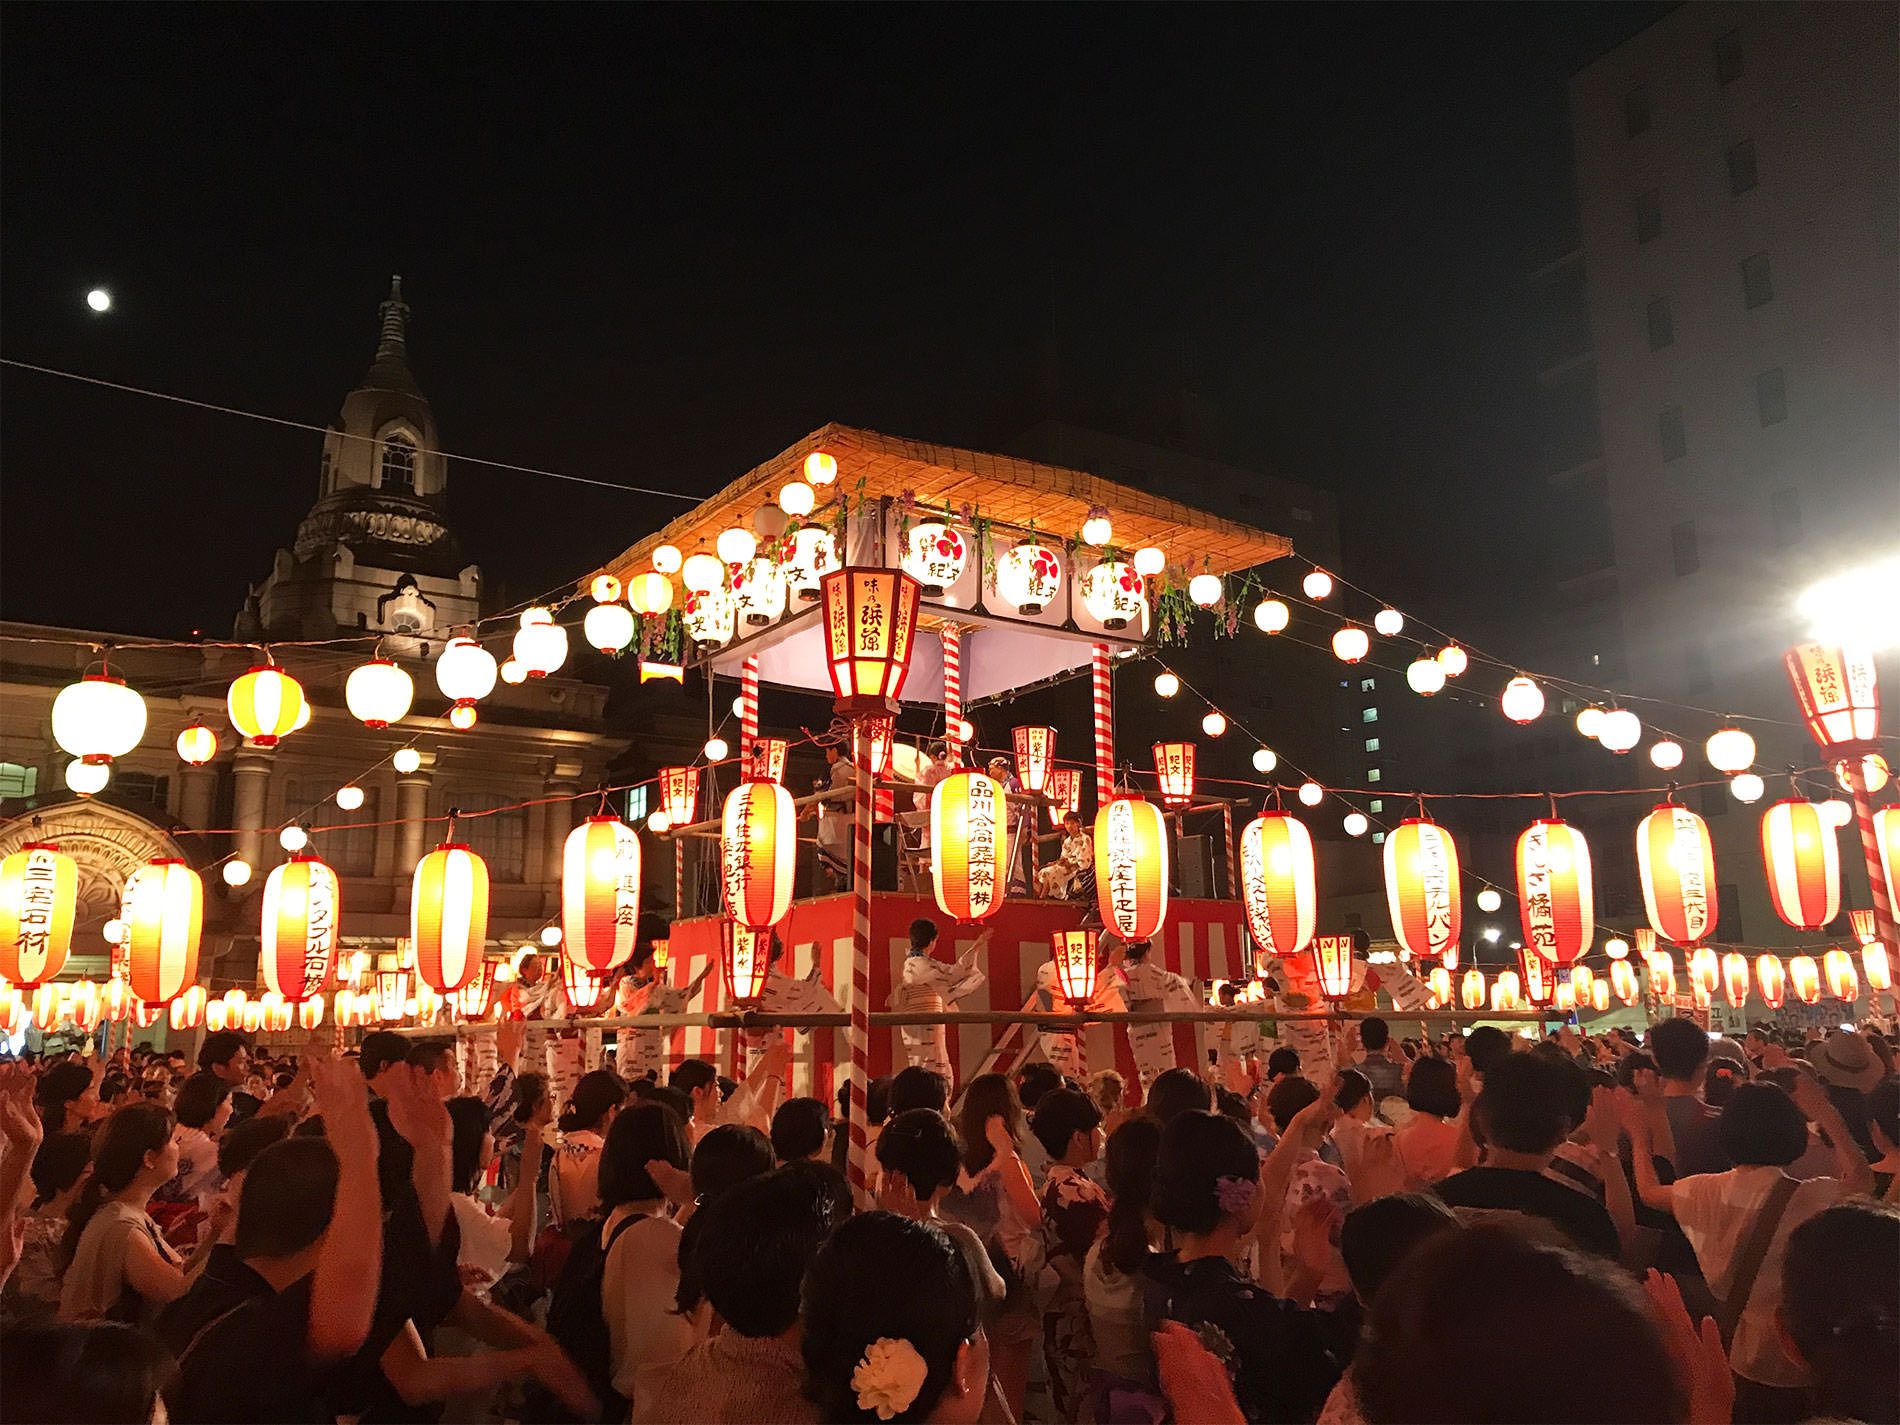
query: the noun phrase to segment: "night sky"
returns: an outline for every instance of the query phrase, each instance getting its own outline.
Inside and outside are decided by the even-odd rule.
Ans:
[[[829,419],[985,449],[1050,416],[1150,438],[1183,390],[1220,411],[1218,454],[1341,493],[1349,574],[1430,616],[1451,621],[1543,561],[1548,533],[1532,398],[1540,341],[1527,274],[1572,241],[1566,78],[1667,11],[1655,3],[1517,7],[674,7],[10,6],[0,47],[0,355],[322,425],[369,363],[387,276],[400,271],[413,312],[409,353],[449,451],[704,495]],[[261,578],[316,494],[319,437],[12,370],[0,371],[1,607],[7,617],[139,633],[227,635],[248,581]],[[498,596],[521,598],[574,578],[684,505],[452,463],[451,519]],[[95,316],[83,299],[94,284],[112,289],[114,310]]]

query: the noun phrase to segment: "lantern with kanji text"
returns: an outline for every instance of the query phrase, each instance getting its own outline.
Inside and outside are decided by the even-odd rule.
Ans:
[[[1781,960],[1770,952],[1758,955],[1755,964],[1755,975],[1757,990],[1764,1004],[1771,1010],[1777,1010],[1783,1002],[1786,985],[1786,974]]]
[[[1352,955],[1354,944],[1351,935],[1315,937],[1311,942],[1314,965],[1320,991],[1327,1000],[1336,1002],[1345,998],[1352,990]]]
[[[67,961],[77,901],[78,877],[76,863],[53,843],[29,842],[0,862],[0,978],[29,987],[56,977]]]
[[[740,924],[728,917],[722,920],[722,967],[729,993],[734,1002],[756,1001],[762,994],[770,967],[773,932],[769,927],[755,928]]]
[[[1052,936],[1052,955],[1058,985],[1064,997],[1073,1005],[1082,1006],[1090,1002],[1094,994],[1097,968],[1098,932],[1092,929],[1057,930]]]
[[[201,878],[184,861],[174,858],[157,858],[133,872],[126,885],[120,914],[125,926],[128,982],[137,998],[159,1004],[175,997],[196,980],[203,919],[203,888]]]
[[[828,664],[838,712],[849,717],[891,712],[908,674],[920,587],[915,579],[896,569],[854,566],[825,575],[821,582]]]
[[[641,850],[637,834],[616,816],[601,815],[588,818],[570,831],[563,846],[562,901],[563,953],[569,962],[600,972],[608,972],[630,959],[636,944],[641,882]]]
[[[1823,958],[1823,969],[1829,992],[1835,998],[1850,1004],[1858,998],[1859,991],[1858,976],[1851,957],[1844,949],[1834,948],[1829,950]]]
[[[960,922],[983,920],[1001,906],[1006,886],[1006,798],[1003,786],[982,772],[958,771],[937,784],[930,793],[931,869],[935,899],[942,912]]]
[[[480,967],[472,976],[469,981],[454,997],[454,1007],[461,1017],[470,1021],[484,1020],[492,1007],[498,978],[496,961],[484,959]]]
[[[749,780],[782,783],[784,766],[788,750],[788,740],[780,738],[757,738],[744,758],[744,776]]]
[[[1187,806],[1193,795],[1195,783],[1195,746],[1188,742],[1158,742],[1152,745],[1160,794],[1165,805],[1177,808]]]
[[[450,841],[439,845],[417,864],[412,883],[411,938],[416,968],[423,983],[440,993],[452,993],[464,987],[480,967],[486,943],[489,906],[489,874],[485,860],[468,846]]]
[[[999,554],[995,561],[994,586],[1000,596],[1024,615],[1038,615],[1055,597],[1061,584],[1062,564],[1060,555],[1052,547],[1032,539],[1025,539]]]
[[[1309,830],[1296,818],[1272,811],[1252,820],[1242,831],[1239,850],[1241,892],[1249,929],[1259,949],[1258,964],[1263,968],[1268,957],[1296,955],[1308,945],[1315,931],[1317,904],[1314,852]]]
[[[1013,729],[1012,734],[1016,774],[1024,793],[1041,794],[1047,789],[1053,765],[1057,731],[1052,727],[1026,726]]]
[[[1527,946],[1519,948],[1518,955],[1524,995],[1532,1006],[1547,1007],[1554,1003],[1557,984],[1553,965]]]
[[[1636,834],[1637,861],[1647,914],[1652,927],[1665,940],[1690,947],[1709,936],[1716,928],[1715,872],[1709,832],[1701,817],[1674,802],[1659,805],[1639,824]]]
[[[1045,795],[1051,800],[1048,810],[1052,827],[1059,829],[1065,815],[1079,811],[1082,776],[1079,770],[1056,768],[1051,771]]]
[[[789,791],[774,782],[746,782],[734,789],[724,804],[720,849],[721,883],[726,914],[743,927],[764,930],[780,921],[790,908],[796,862],[795,812]]]
[[[1128,562],[1106,561],[1093,567],[1082,579],[1082,595],[1085,608],[1106,630],[1115,631],[1125,628],[1140,617],[1145,606],[1145,580]]]
[[[1790,798],[1775,803],[1763,814],[1760,833],[1768,888],[1777,913],[1784,921],[1798,929],[1819,930],[1838,916],[1840,897],[1838,835],[1824,820],[1821,808],[1805,800]]]
[[[1167,915],[1169,872],[1166,827],[1162,810],[1150,802],[1118,797],[1097,812],[1094,829],[1094,865],[1099,908],[1106,928],[1126,941],[1146,941],[1158,933]]]
[[[1819,644],[1803,644],[1785,652],[1784,664],[1811,735],[1823,750],[1853,751],[1873,743],[1879,736],[1879,694],[1873,653],[1866,647],[1835,647]]]
[[[670,826],[676,829],[689,825],[696,819],[700,770],[691,766],[670,766],[661,768],[658,777],[661,807]]]
[[[1516,871],[1524,941],[1546,959],[1561,966],[1575,961],[1589,949],[1594,937],[1594,898],[1589,848],[1581,832],[1559,819],[1534,821],[1520,836],[1516,850]]]
[[[929,518],[912,525],[906,538],[900,563],[903,571],[917,581],[926,597],[940,599],[961,577],[969,555],[969,542],[964,535],[940,519]]]
[[[340,882],[332,869],[315,856],[298,854],[268,875],[262,900],[260,970],[266,986],[292,1005],[323,992],[328,985],[340,919]]]
[[[1384,850],[1385,883],[1395,939],[1415,957],[1438,960],[1460,940],[1462,903],[1457,851],[1449,834],[1428,819],[1412,818],[1403,821],[1386,839]]]

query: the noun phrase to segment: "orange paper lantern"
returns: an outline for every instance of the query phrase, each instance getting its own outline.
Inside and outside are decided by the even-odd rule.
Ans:
[[[1859,992],[1858,976],[1851,957],[1844,949],[1835,948],[1829,950],[1823,958],[1823,970],[1830,994],[1835,998],[1850,1004],[1858,998]]]
[[[320,995],[314,995],[299,1003],[296,1008],[297,1022],[304,1031],[314,1031],[322,1025],[324,1013],[324,1002]]]
[[[722,920],[722,963],[728,989],[734,1002],[755,1001],[762,995],[770,966],[772,932],[769,927],[751,928],[727,918]]]
[[[1526,945],[1518,950],[1524,997],[1534,1006],[1543,1007],[1554,1005],[1557,985],[1554,966]]]
[[[256,666],[235,680],[228,692],[227,709],[232,724],[242,735],[261,747],[270,747],[298,726],[307,707],[300,683],[274,666]]]
[[[1486,1002],[1487,988],[1484,973],[1480,970],[1474,967],[1465,972],[1461,984],[1461,997],[1464,1009],[1481,1009]]]
[[[1427,976],[1426,982],[1432,996],[1432,1001],[1428,1008],[1441,1008],[1450,1002],[1452,997],[1452,984],[1450,971],[1440,965],[1432,969]]]
[[[790,909],[796,863],[795,810],[788,790],[776,783],[752,782],[737,786],[725,801],[720,848],[722,890],[727,914],[740,924],[753,929],[766,929],[779,922]]]
[[[90,1034],[99,1026],[101,1015],[101,1000],[99,986],[89,978],[82,977],[71,985],[67,1011],[75,1027],[84,1034]]]
[[[417,971],[423,983],[440,993],[453,993],[467,984],[482,963],[486,943],[489,906],[489,873],[484,859],[464,844],[442,843],[417,864],[412,883],[411,940]]]
[[[1877,855],[1886,883],[1889,906],[1900,910],[1900,807],[1891,806],[1875,811],[1872,818],[1875,832]]]
[[[77,896],[77,865],[52,843],[29,842],[0,862],[0,979],[29,987],[54,978],[64,966],[69,953]]]
[[[1715,951],[1703,945],[1692,952],[1687,961],[1688,974],[1692,990],[1712,994],[1720,979],[1720,967]]]
[[[1647,914],[1653,928],[1664,939],[1679,945],[1695,945],[1716,929],[1715,871],[1708,828],[1701,818],[1680,805],[1665,802],[1641,821],[1636,832],[1637,861]]]
[[[1664,1000],[1673,1000],[1675,993],[1674,959],[1664,951],[1652,954],[1647,962],[1651,978],[1651,993]]]
[[[1864,946],[1861,953],[1868,986],[1871,991],[1883,992],[1892,990],[1891,965],[1886,947],[1879,943],[1871,943]]]
[[[340,884],[333,870],[314,855],[295,855],[268,875],[262,899],[260,969],[266,987],[293,1005],[325,990],[330,976],[340,916]]]
[[[1627,960],[1615,960],[1610,966],[1610,985],[1618,999],[1627,1007],[1636,1004],[1641,994],[1641,988],[1635,969]]]
[[[1813,957],[1804,954],[1792,957],[1788,964],[1788,976],[1791,989],[1800,1002],[1811,1005],[1817,1003],[1820,997],[1821,983],[1819,967]]]
[[[498,978],[496,962],[485,959],[481,966],[455,998],[455,1008],[465,1020],[478,1021],[485,1019],[491,1009]]]
[[[1315,931],[1317,902],[1314,852],[1309,830],[1296,818],[1278,813],[1266,813],[1249,823],[1242,831],[1239,850],[1241,892],[1251,934],[1259,948],[1262,968],[1267,957],[1298,955],[1309,943]]]
[[[1756,958],[1755,971],[1757,990],[1764,1004],[1771,1010],[1778,1009],[1783,1002],[1786,985],[1786,975],[1781,959],[1770,953],[1763,953]]]
[[[674,829],[692,824],[696,816],[700,773],[698,767],[662,767],[658,777],[662,808],[669,823]]]
[[[1579,1004],[1584,1004],[1590,1001],[1595,983],[1595,974],[1587,965],[1574,965],[1571,970],[1569,980]]]
[[[611,972],[594,971],[564,956],[562,960],[562,983],[569,1007],[575,1011],[586,1012],[598,1006]]]
[[[162,1003],[175,997],[196,980],[203,919],[203,888],[200,876],[181,860],[160,857],[135,871],[126,884],[121,914],[124,923],[129,985],[136,996],[148,1002]]]
[[[1461,898],[1458,856],[1451,836],[1429,820],[1409,817],[1386,838],[1384,858],[1386,890],[1394,934],[1401,946],[1417,958],[1440,959],[1459,944],[1461,929]]]
[[[1726,997],[1732,1008],[1739,1009],[1748,1001],[1750,985],[1750,969],[1748,960],[1742,953],[1730,951],[1722,957],[1722,980]]]
[[[1053,727],[1029,726],[1015,728],[1012,733],[1017,777],[1025,793],[1040,794],[1045,792],[1053,766],[1057,732]]]
[[[168,1008],[170,1028],[180,1032],[198,1027],[205,1019],[208,996],[204,986],[195,984],[186,988],[173,998]]]
[[[609,972],[631,958],[637,941],[642,857],[638,835],[616,816],[592,816],[570,831],[564,843],[562,887],[562,927],[564,955],[569,962],[599,972]]]
[[[1582,833],[1559,819],[1537,820],[1520,835],[1516,850],[1517,883],[1525,943],[1556,965],[1570,964],[1587,951],[1594,940],[1594,897],[1589,849]],[[1580,998],[1587,998],[1587,991],[1579,991]]]
[[[1157,934],[1166,919],[1169,875],[1166,827],[1162,810],[1150,802],[1120,797],[1111,801],[1097,813],[1094,830],[1094,855],[1098,905],[1106,928],[1126,941],[1147,941]]]
[[[1343,1000],[1352,990],[1352,940],[1350,936],[1315,937],[1312,943],[1315,970],[1322,995],[1332,1001]]]
[[[940,910],[957,921],[972,922],[986,918],[1001,906],[1006,885],[1006,800],[1003,786],[982,772],[959,771],[933,786],[930,799],[931,863],[934,894]]]
[[[1805,800],[1785,799],[1769,807],[1761,819],[1761,840],[1768,888],[1777,913],[1784,921],[1798,929],[1819,930],[1837,917],[1840,903],[1839,854],[1836,832],[1823,821],[1820,808]]]
[[[101,1012],[104,1019],[113,1023],[124,1023],[130,1015],[134,1004],[138,1002],[124,979],[118,975],[113,975],[101,990]]]
[[[1057,930],[1052,936],[1052,954],[1059,986],[1065,998],[1076,1006],[1086,1005],[1094,996],[1097,968],[1098,932],[1092,929]]]
[[[1521,1001],[1520,978],[1514,970],[1506,969],[1499,972],[1493,984],[1491,994],[1492,1008],[1497,1011],[1509,1012],[1519,1009]]]
[[[887,710],[898,698],[908,670],[920,589],[916,580],[896,569],[854,566],[829,573],[821,581],[828,665],[839,711],[848,716]]]
[[[1192,798],[1195,782],[1195,746],[1188,742],[1158,742],[1152,745],[1161,797],[1165,805],[1175,807],[1186,806]]]

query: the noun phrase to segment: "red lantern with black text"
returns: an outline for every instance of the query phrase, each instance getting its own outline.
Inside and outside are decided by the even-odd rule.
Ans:
[[[637,941],[642,859],[638,835],[616,816],[591,816],[567,834],[563,852],[562,901],[563,953],[567,961],[597,972],[609,972],[631,958]]]
[[[1722,957],[1722,977],[1725,994],[1731,1007],[1739,1009],[1748,1001],[1750,987],[1750,969],[1748,960],[1742,953],[1730,951]]]
[[[780,921],[790,909],[796,860],[795,812],[789,791],[774,782],[741,783],[728,797],[724,807],[720,848],[722,892],[727,915],[744,927],[765,930]]]
[[[1638,868],[1649,922],[1662,938],[1678,945],[1693,946],[1710,935],[1716,928],[1715,870],[1708,828],[1700,817],[1676,803],[1663,803],[1645,817],[1636,830]]]
[[[1059,829],[1065,815],[1079,811],[1082,776],[1078,769],[1053,769],[1046,792],[1051,804],[1048,809],[1051,827]]]
[[[1297,956],[1314,935],[1317,905],[1314,852],[1309,830],[1296,818],[1272,811],[1250,822],[1242,831],[1239,850],[1241,892],[1249,929],[1259,949],[1258,962],[1262,969],[1270,956]]]
[[[824,575],[821,584],[828,665],[838,710],[848,717],[889,710],[898,698],[908,671],[920,589],[916,580],[894,568],[852,566]]]
[[[465,844],[443,843],[426,855],[416,868],[412,882],[411,938],[416,968],[422,982],[439,993],[449,994],[462,989],[480,968],[486,945],[489,907],[489,873],[484,859]]]
[[[1837,917],[1840,903],[1839,851],[1836,832],[1823,821],[1821,808],[1806,800],[1784,799],[1768,808],[1761,820],[1761,840],[1768,887],[1777,915],[1797,929],[1819,930]]]
[[[756,1001],[762,994],[770,967],[771,929],[747,927],[727,918],[722,920],[722,965],[730,995],[735,1002]]]
[[[157,858],[135,871],[126,884],[121,913],[124,924],[129,986],[138,998],[155,1004],[172,999],[196,980],[203,919],[203,885],[197,873],[177,858]]]
[[[1111,801],[1097,813],[1094,830],[1094,857],[1098,905],[1106,928],[1126,941],[1146,941],[1158,933],[1167,915],[1169,872],[1166,827],[1162,809],[1145,801],[1121,797]]]
[[[1046,791],[1053,766],[1056,741],[1056,729],[1044,726],[1015,727],[1012,734],[1017,777],[1025,793],[1041,794]]]
[[[0,978],[28,987],[57,977],[68,957],[76,908],[78,876],[76,863],[51,843],[29,842],[0,862]]]
[[[662,809],[671,827],[678,828],[692,824],[696,816],[700,772],[697,767],[672,766],[662,768],[659,774],[659,785]]]
[[[1088,1004],[1094,995],[1097,969],[1098,932],[1092,929],[1057,930],[1052,936],[1052,956],[1060,989],[1065,998],[1073,1005],[1080,1006]]]
[[[1771,1010],[1778,1009],[1783,1002],[1786,985],[1786,975],[1781,960],[1771,953],[1763,953],[1756,958],[1755,969],[1757,990],[1764,1004]]]
[[[1863,647],[1847,648],[1807,643],[1786,651],[1783,661],[1810,733],[1823,751],[1869,744],[1878,737],[1880,707],[1875,664],[1871,650]]]
[[[1315,969],[1321,994],[1330,1001],[1342,1001],[1352,990],[1352,938],[1348,936],[1324,936],[1313,939],[1312,947]]]
[[[961,922],[972,922],[986,918],[1002,905],[1006,883],[1006,800],[1003,786],[982,772],[959,771],[933,786],[930,797],[931,867],[935,900],[943,913]]]
[[[1179,807],[1188,805],[1193,795],[1195,784],[1195,746],[1188,742],[1157,742],[1152,746],[1161,798],[1166,806]]]
[[[1858,976],[1851,958],[1844,949],[1835,948],[1829,950],[1823,958],[1823,970],[1830,994],[1835,998],[1851,1004],[1859,997]]]
[[[1458,856],[1450,834],[1429,820],[1410,817],[1388,835],[1384,849],[1385,880],[1394,937],[1416,958],[1439,960],[1459,943],[1461,932],[1461,894]]]
[[[1518,839],[1516,851],[1517,883],[1525,943],[1554,964],[1567,965],[1586,953],[1594,938],[1594,897],[1589,849],[1581,833],[1561,820],[1549,819],[1534,822]],[[1579,991],[1580,998],[1587,999],[1587,991]]]
[[[314,855],[294,855],[284,864],[274,868],[267,879],[262,900],[260,970],[266,986],[292,1005],[324,991],[329,980],[340,916],[340,884],[333,870]]]
[[[1549,1007],[1555,1003],[1557,984],[1554,965],[1526,946],[1520,948],[1518,952],[1524,995],[1530,1004],[1537,1007]]]

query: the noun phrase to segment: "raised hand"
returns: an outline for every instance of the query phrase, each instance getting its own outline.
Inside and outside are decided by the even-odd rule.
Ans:
[[[1665,1343],[1690,1389],[1689,1425],[1730,1425],[1736,1389],[1715,1320],[1705,1316],[1698,1327],[1692,1322],[1674,1278],[1650,1268],[1643,1286],[1663,1325]]]
[[[380,1140],[368,1106],[368,1086],[354,1065],[328,1054],[307,1056],[302,1062],[314,1089],[318,1112],[322,1117],[325,1136],[341,1161],[374,1161],[380,1154]]]
[[[378,1083],[388,1106],[391,1125],[419,1152],[426,1148],[447,1148],[452,1138],[452,1125],[443,1100],[429,1076],[413,1065],[404,1064],[396,1067]]]
[[[43,1135],[43,1126],[34,1105],[36,1078],[32,1070],[22,1064],[0,1065],[0,1134],[11,1151],[23,1152],[30,1156],[36,1152]]]
[[[1017,1147],[1002,1115],[991,1115],[985,1122],[985,1138],[998,1156],[1007,1156],[1016,1153]]]

